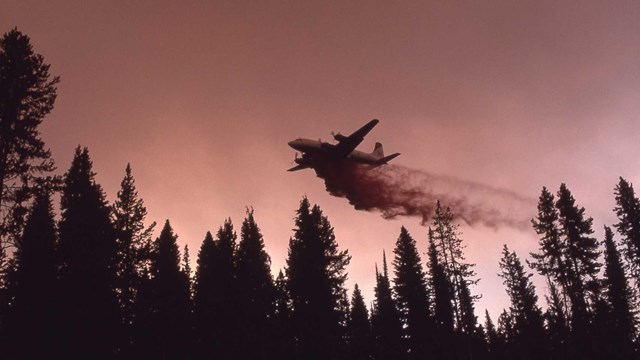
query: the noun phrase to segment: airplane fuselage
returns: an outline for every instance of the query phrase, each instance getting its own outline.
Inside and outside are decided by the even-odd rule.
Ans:
[[[376,166],[387,164],[391,160],[400,155],[396,153],[386,156],[384,154],[383,148],[381,143],[376,143],[372,153],[367,153],[355,149],[364,139],[364,137],[378,124],[379,120],[373,119],[350,135],[346,136],[339,133],[333,135],[337,143],[333,144],[316,140],[301,138],[288,142],[288,145],[302,153],[302,158],[296,157],[295,161],[298,165],[287,171],[296,171],[316,166],[318,161],[322,160],[341,161],[349,161],[361,164],[366,164]]]
[[[305,154],[314,155],[322,154],[326,156],[331,156],[331,153],[327,150],[327,146],[331,146],[331,144],[317,140],[299,138],[288,143],[289,146]],[[368,153],[357,150],[353,150],[346,158],[357,163],[373,165],[378,165],[380,162],[380,158]],[[336,160],[341,160],[337,156]]]

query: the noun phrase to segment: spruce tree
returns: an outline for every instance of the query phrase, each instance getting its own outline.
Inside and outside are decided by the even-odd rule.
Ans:
[[[88,150],[77,147],[70,169],[65,175],[64,186],[61,198],[61,219],[59,225],[60,234],[58,251],[61,300],[60,316],[65,321],[58,333],[64,356],[71,358],[87,358],[100,359],[113,357],[116,351],[115,336],[120,330],[120,321],[116,295],[114,291],[116,280],[116,259],[117,249],[115,232],[110,220],[110,210],[101,187],[95,181]]]
[[[636,337],[636,333],[635,329],[636,321],[635,314],[633,308],[635,298],[628,284],[628,282],[620,256],[613,238],[613,233],[611,229],[605,226],[605,266],[603,283],[606,294],[607,305],[606,312],[606,331],[602,332],[606,339],[600,339],[608,345],[609,355],[617,354],[622,358],[631,358],[634,352],[633,346],[633,342]]]
[[[485,310],[485,334],[488,351],[489,358],[494,359],[500,359],[504,358],[503,349],[504,345],[501,340],[497,330],[487,310]]]
[[[8,346],[4,350],[8,358],[25,359],[34,359],[55,357],[57,353],[54,339],[58,330],[56,318],[57,310],[57,273],[55,257],[55,251],[57,240],[53,211],[49,194],[43,192],[37,196],[32,208],[27,218],[22,237],[16,241],[16,248],[13,257],[15,266],[10,275],[10,283],[11,305],[7,327],[9,338]]]
[[[247,214],[242,224],[241,231],[241,238],[237,253],[237,287],[238,291],[239,323],[242,330],[239,334],[239,346],[240,358],[251,359],[266,359],[271,357],[271,334],[273,333],[272,322],[274,315],[274,300],[275,292],[273,280],[270,269],[271,261],[269,256],[266,252],[263,237],[254,219],[253,209],[247,210]]]
[[[432,350],[434,341],[435,325],[430,313],[430,305],[428,297],[426,275],[423,270],[420,257],[417,249],[415,240],[411,237],[406,228],[402,227],[394,251],[394,287],[396,298],[407,340],[407,347],[410,359],[421,359]]]
[[[194,338],[196,359],[203,359],[210,355],[216,341],[215,323],[216,299],[220,290],[217,286],[216,281],[216,266],[219,262],[215,259],[219,257],[215,242],[211,233],[207,232],[198,253],[197,264],[194,282],[194,298],[195,340]]]
[[[144,223],[147,215],[147,210],[142,199],[138,195],[130,165],[127,164],[121,186],[111,210],[111,215],[116,233],[117,254],[116,259],[116,286],[122,319],[122,338],[121,351],[126,357],[130,350],[135,319],[135,305],[139,289],[144,279],[145,273],[149,268],[152,243],[152,233],[156,224],[154,222],[147,227]]]
[[[346,251],[340,251],[333,230],[328,220],[317,205],[311,206],[306,196],[300,204],[295,221],[294,237],[290,238],[286,272],[292,304],[294,333],[297,340],[297,356],[306,359],[337,359],[343,352],[344,327],[347,314],[348,302],[344,285],[347,275],[345,270],[351,258]]]
[[[383,272],[379,273],[376,266],[376,285],[374,290],[375,294],[371,317],[374,346],[374,358],[380,360],[403,359],[407,357],[402,342],[402,325],[397,307],[392,293],[387,264],[386,255],[383,251]]]
[[[501,261],[499,265],[502,272],[498,275],[502,278],[511,302],[510,310],[510,315],[513,320],[513,338],[509,340],[515,349],[515,354],[518,358],[527,359],[543,359],[547,357],[545,350],[547,347],[542,311],[537,304],[538,297],[535,293],[535,288],[530,279],[533,275],[527,273],[515,252],[510,252],[507,246],[504,244]]]
[[[142,358],[161,358],[172,359],[189,357],[184,353],[189,347],[189,296],[188,283],[180,266],[180,253],[177,242],[177,237],[174,233],[169,221],[167,220],[159,236],[154,242],[151,257],[151,278],[141,292],[141,303],[148,306],[141,314],[142,318],[140,322],[141,330],[140,349]]]
[[[371,329],[368,312],[361,291],[356,283],[351,300],[350,312],[347,323],[347,330],[348,346],[347,353],[349,359],[360,360],[369,360],[372,352]]]
[[[289,360],[294,359],[294,336],[292,324],[292,317],[291,300],[287,288],[287,281],[282,270],[280,270],[276,278],[275,283],[274,317],[273,328],[277,330],[273,334],[273,347],[272,358],[275,359]]]
[[[0,207],[2,214],[0,221],[0,252],[4,253],[5,247],[17,240],[21,234],[30,201],[40,188],[58,184],[52,179],[43,177],[48,173],[52,172],[55,168],[50,152],[40,137],[38,126],[53,109],[56,98],[56,87],[60,77],[49,75],[50,65],[46,64],[42,55],[35,53],[31,44],[30,38],[14,28],[0,38]]]
[[[614,211],[619,219],[618,223],[614,225],[621,236],[622,240],[625,245],[625,254],[628,261],[631,266],[633,276],[637,287],[640,288],[640,201],[636,195],[632,184],[620,177],[619,181],[614,190],[616,204]]]
[[[216,236],[216,246],[217,254],[214,260],[214,268],[213,272],[215,275],[213,282],[216,293],[213,299],[213,309],[214,323],[212,324],[216,340],[214,344],[214,352],[218,354],[221,359],[233,359],[237,354],[237,341],[239,337],[238,314],[240,309],[238,308],[239,300],[237,294],[238,290],[236,272],[237,236],[230,218],[227,218],[219,229]]]
[[[570,329],[569,328],[568,320],[560,293],[555,284],[548,279],[549,294],[546,298],[547,305],[547,309],[544,315],[549,343],[549,352],[551,357],[555,358],[562,359],[567,357],[567,347]]]

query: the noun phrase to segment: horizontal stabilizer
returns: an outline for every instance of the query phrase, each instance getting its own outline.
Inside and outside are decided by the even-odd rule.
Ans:
[[[395,153],[388,156],[381,158],[379,161],[380,164],[385,164],[392,160],[393,159],[400,155],[400,153]]]
[[[291,172],[301,170],[308,168],[309,168],[309,166],[305,164],[301,164],[303,165],[298,165],[287,170],[287,171]]]

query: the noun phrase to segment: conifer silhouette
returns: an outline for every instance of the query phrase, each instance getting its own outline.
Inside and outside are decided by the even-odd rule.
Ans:
[[[369,315],[361,291],[356,283],[351,300],[350,312],[347,323],[347,336],[348,342],[346,354],[348,359],[361,360],[367,360],[371,358],[372,349],[371,336],[371,325],[369,319]]]
[[[61,346],[66,357],[100,359],[113,357],[116,351],[116,343],[114,336],[119,330],[120,320],[115,291],[117,246],[115,232],[110,220],[110,210],[101,187],[95,182],[88,150],[78,147],[70,168],[65,176],[61,200],[61,219],[59,225],[59,270],[61,298],[61,314],[63,323],[59,332]]]
[[[10,275],[9,290],[11,297],[11,306],[7,324],[8,334],[10,338],[5,354],[10,358],[27,359],[45,358],[57,355],[55,336],[58,330],[57,321],[58,286],[55,249],[57,244],[56,230],[50,197],[44,192],[37,196],[26,222],[22,237],[16,241],[16,249],[13,255],[13,261],[14,267]]]
[[[241,359],[269,359],[271,352],[271,335],[275,329],[271,328],[275,310],[274,305],[275,289],[270,269],[271,261],[265,250],[263,237],[254,219],[253,209],[249,209],[241,227],[241,239],[238,246],[237,257],[237,280],[239,316],[238,321],[240,325],[238,354]]]
[[[374,290],[375,296],[371,316],[374,345],[374,358],[382,360],[390,359],[404,359],[406,356],[402,342],[402,326],[399,313],[392,293],[387,264],[386,255],[383,251],[383,270],[380,274],[376,266],[376,285]]]
[[[394,250],[394,288],[398,307],[405,331],[407,351],[410,359],[420,359],[424,357],[433,349],[435,324],[430,313],[430,306],[427,289],[426,275],[422,267],[421,260],[417,250],[415,241],[404,227],[402,227]]]
[[[286,270],[288,290],[291,297],[293,328],[297,343],[296,356],[301,359],[335,359],[340,357],[344,350],[343,342],[348,304],[344,283],[346,279],[346,267],[351,259],[346,251],[339,251],[332,226],[317,205],[311,206],[306,196],[300,203],[295,222],[294,236],[290,239]]]

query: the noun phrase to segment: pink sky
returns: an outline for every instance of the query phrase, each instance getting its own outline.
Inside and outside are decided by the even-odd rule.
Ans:
[[[565,181],[580,204],[593,219],[599,237],[602,225],[615,223],[613,189],[619,175],[640,186],[640,45],[640,4],[635,1],[457,1],[453,2],[313,1],[128,1],[112,2],[3,0],[0,4],[0,31],[5,32],[16,26],[31,37],[35,48],[52,65],[51,72],[62,77],[55,109],[42,125],[42,135],[63,173],[69,166],[76,145],[89,146],[97,177],[112,202],[128,161],[149,211],[149,221],[170,219],[181,244],[189,244],[193,260],[207,230],[215,231],[229,215],[238,229],[247,206],[253,206],[276,272],[283,267],[295,211],[303,194],[322,207],[335,229],[339,244],[352,253],[349,286],[358,281],[370,303],[374,279],[374,262],[380,262],[383,248],[390,254],[402,224],[406,226],[425,252],[427,233],[416,217],[386,221],[377,214],[355,211],[346,200],[330,197],[312,171],[287,173],[295,154],[286,142],[297,137],[330,139],[331,130],[349,133],[374,117],[382,121],[359,148],[370,152],[376,140],[383,143],[386,151],[403,153],[394,163],[515,191],[536,198],[544,184],[554,191]],[[474,291],[484,296],[476,308],[480,318],[486,306],[495,317],[508,302],[497,272],[503,242],[523,256],[538,246],[534,231],[462,227],[469,260],[476,263],[481,281]]]

